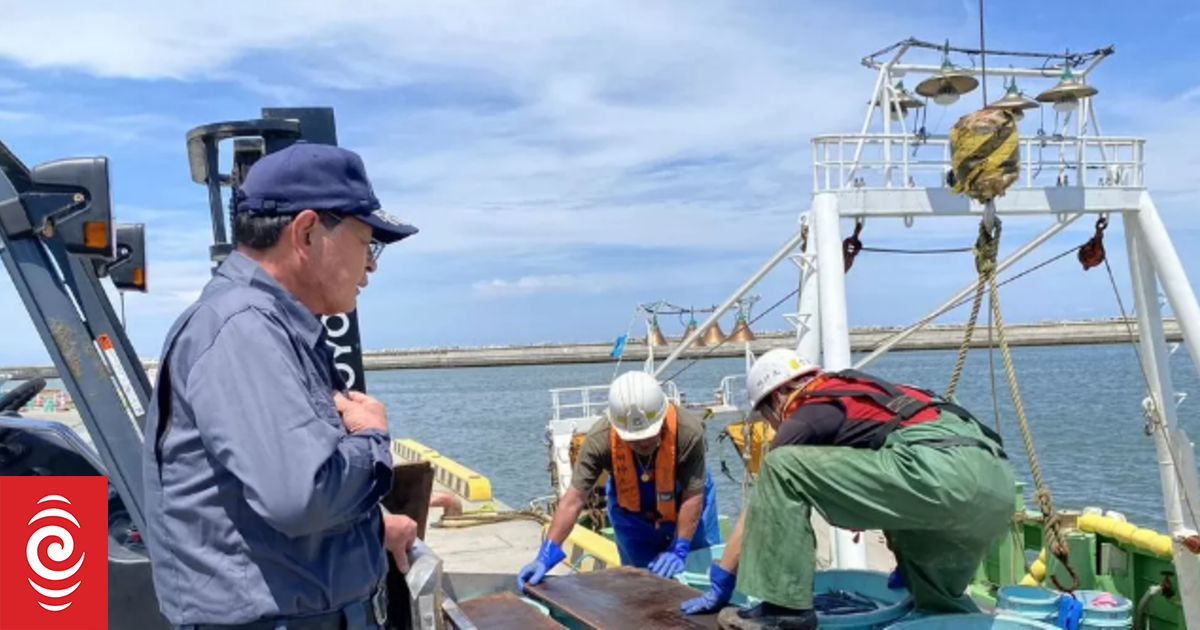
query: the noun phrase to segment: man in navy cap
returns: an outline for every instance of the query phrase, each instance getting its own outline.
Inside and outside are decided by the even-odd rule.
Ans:
[[[405,516],[383,514],[379,502],[391,488],[392,462],[386,410],[379,400],[347,389],[336,369],[320,316],[352,311],[383,246],[415,234],[417,229],[383,212],[357,153],[333,146],[299,143],[260,158],[236,194],[232,218],[233,250],[194,304],[177,319],[164,344],[154,403],[146,416],[144,460],[148,547],[161,611],[171,623],[183,628],[382,628],[387,613],[383,595],[388,549],[404,571],[417,525]]]

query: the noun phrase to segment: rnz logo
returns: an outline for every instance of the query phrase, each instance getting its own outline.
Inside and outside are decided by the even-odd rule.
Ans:
[[[0,630],[106,630],[108,626],[108,534],[109,484],[106,476],[40,476],[0,476]]]
[[[77,576],[87,554],[81,550],[77,561],[67,569],[55,570],[48,568],[40,558],[41,543],[48,538],[54,539],[47,547],[45,552],[49,559],[57,563],[63,563],[71,559],[75,551],[75,544],[72,532],[57,524],[53,524],[56,519],[69,521],[77,534],[81,528],[80,523],[70,511],[70,501],[61,495],[51,494],[38,499],[38,504],[48,504],[45,508],[36,513],[28,523],[32,525],[39,521],[49,521],[33,532],[26,545],[26,557],[29,566],[40,580],[58,585],[66,585],[65,588],[46,588],[30,577],[29,583],[40,596],[37,601],[40,606],[49,611],[62,611],[71,605],[70,595],[76,591],[83,582]]]

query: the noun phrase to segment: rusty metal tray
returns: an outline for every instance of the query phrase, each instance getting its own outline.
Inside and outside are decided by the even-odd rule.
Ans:
[[[530,597],[560,611],[586,627],[595,630],[718,630],[717,614],[686,615],[679,610],[681,602],[701,595],[698,591],[677,581],[661,578],[643,569],[628,567],[613,567],[605,570],[550,577],[538,585],[526,587]]]

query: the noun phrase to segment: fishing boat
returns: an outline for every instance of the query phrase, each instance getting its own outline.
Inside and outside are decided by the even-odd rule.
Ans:
[[[999,541],[979,569],[970,594],[986,607],[1008,613],[1020,587],[1043,597],[1044,617],[1054,617],[1061,592],[1120,598],[1131,628],[1200,628],[1200,495],[1193,444],[1175,420],[1184,393],[1175,391],[1166,360],[1179,346],[1167,347],[1161,307],[1167,303],[1176,315],[1191,357],[1200,356],[1200,309],[1145,181],[1145,139],[1101,135],[1096,103],[1100,90],[1089,81],[1099,65],[1116,52],[1111,46],[1081,53],[1006,52],[939,44],[908,38],[863,58],[862,64],[876,76],[859,132],[822,135],[812,139],[812,203],[800,216],[793,235],[701,322],[693,322],[663,360],[648,360],[642,368],[660,379],[669,396],[678,401],[676,384],[664,377],[673,363],[694,359],[696,345],[726,342],[711,333],[721,316],[737,306],[774,267],[789,259],[800,269],[795,290],[776,305],[795,299],[796,312],[783,315],[796,329],[795,349],[827,369],[866,368],[905,339],[950,310],[972,304],[948,395],[962,378],[990,378],[989,374],[963,374],[963,358],[984,340],[1003,357],[1008,391],[1020,430],[1033,484],[1014,487],[1013,534]],[[1102,268],[1112,277],[1107,257],[1121,249],[1104,243],[1105,228],[1120,216],[1134,296],[1131,309],[1113,289],[1145,382],[1144,423],[1155,442],[1157,462],[1143,462],[1147,471],[1157,464],[1168,531],[1146,529],[1105,508],[1102,493],[1092,505],[1058,506],[1040,474],[1036,430],[1021,406],[1021,379],[1006,342],[1000,286],[1013,280],[998,277],[1077,220],[1095,221],[1093,238],[1070,249],[1086,269]],[[912,325],[898,331],[857,361],[852,361],[845,287],[856,255],[865,250],[864,235],[894,237],[896,225],[915,232],[937,220],[978,223],[978,236],[958,251],[975,251],[976,280]],[[551,413],[546,429],[552,486],[559,497],[569,485],[570,469],[581,438],[605,410],[605,385],[550,390]],[[769,425],[749,417],[744,405],[744,373],[727,376],[722,397],[724,432],[742,457],[743,492],[752,491],[754,475],[773,435]],[[862,571],[868,564],[866,541],[836,528],[829,534],[834,571]],[[602,538],[580,536],[572,553],[610,558],[612,534],[599,517],[604,493],[597,491],[582,525]],[[1045,220],[1045,230],[1000,260],[1001,225],[1011,217]],[[926,111],[983,96],[952,129],[941,131],[926,127]],[[1001,127],[990,131],[991,148],[969,159],[963,149],[983,120],[1001,121]],[[701,588],[707,583],[702,562],[680,579]],[[651,317],[644,343],[661,348],[667,346]],[[1005,91],[988,101],[987,78],[1003,77]],[[985,297],[990,305],[987,324],[977,324]],[[842,231],[842,220],[853,223],[849,235]],[[747,344],[747,368],[755,359]],[[584,400],[563,402],[568,393]]]

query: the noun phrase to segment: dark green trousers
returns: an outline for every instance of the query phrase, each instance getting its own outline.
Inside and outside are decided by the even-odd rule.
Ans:
[[[746,514],[737,584],[739,592],[782,606],[804,609],[812,607],[816,549],[810,509],[816,508],[830,524],[846,529],[883,530],[918,608],[930,612],[979,612],[977,605],[964,592],[991,546],[1011,529],[1015,482],[1009,463],[986,450],[972,446],[938,447],[911,443],[920,439],[968,436],[986,440],[977,426],[945,412],[937,420],[896,430],[880,450],[817,446],[782,446],[771,451],[764,460]]]

